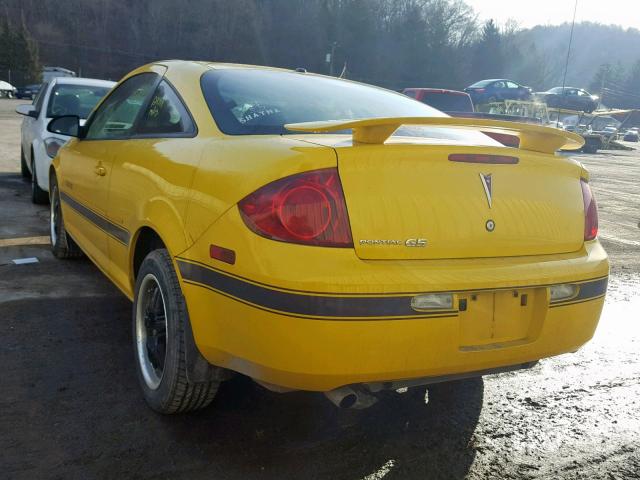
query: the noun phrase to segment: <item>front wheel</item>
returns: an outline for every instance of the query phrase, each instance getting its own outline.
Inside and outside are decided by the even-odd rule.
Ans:
[[[31,173],[28,166],[24,153],[24,150],[21,146],[21,174],[23,178],[27,178],[27,179],[31,177]]]
[[[35,204],[46,204],[49,200],[49,196],[48,192],[39,187],[38,180],[36,170],[35,159],[33,159],[31,164],[32,168],[31,182],[32,192],[32,202]]]
[[[190,383],[187,378],[185,348],[185,330],[188,326],[189,319],[184,298],[169,254],[166,249],[159,249],[152,252],[144,259],[137,277],[133,310],[133,335],[135,355],[138,378],[146,401],[153,410],[166,415],[200,409],[209,405],[216,395],[220,382],[215,380],[198,383]]]
[[[77,258],[83,256],[82,252],[76,243],[68,234],[65,228],[60,201],[60,196],[56,180],[51,178],[50,189],[51,196],[50,203],[50,235],[51,249],[54,256],[60,259]]]

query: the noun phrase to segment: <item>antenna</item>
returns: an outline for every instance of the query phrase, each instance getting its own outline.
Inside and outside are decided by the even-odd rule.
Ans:
[[[562,95],[566,94],[565,93],[566,79],[567,74],[570,55],[573,37],[577,8],[578,4],[578,0],[575,0],[575,3],[573,17],[570,34],[570,38],[569,42],[564,71],[562,87]],[[558,107],[558,111],[556,128],[558,127],[560,115],[560,107]]]

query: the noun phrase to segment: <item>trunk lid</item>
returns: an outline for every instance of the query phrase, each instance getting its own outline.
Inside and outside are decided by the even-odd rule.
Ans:
[[[584,214],[580,180],[580,168],[576,162],[565,158],[497,147],[409,144],[394,139],[383,145],[334,146],[338,160],[338,168],[346,200],[356,253],[361,259],[444,259],[554,254],[578,251],[583,245]],[[448,159],[451,153],[462,154],[470,153],[516,156],[517,164],[492,164],[455,162]]]

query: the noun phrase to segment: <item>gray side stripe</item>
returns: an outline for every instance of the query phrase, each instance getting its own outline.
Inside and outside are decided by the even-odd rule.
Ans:
[[[130,240],[130,235],[127,230],[113,223],[82,204],[64,192],[60,192],[61,199],[78,213],[84,217],[103,231],[124,245],[127,246]]]

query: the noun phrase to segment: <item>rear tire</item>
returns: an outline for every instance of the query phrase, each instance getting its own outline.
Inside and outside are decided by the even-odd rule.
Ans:
[[[187,376],[186,363],[185,331],[188,326],[189,318],[184,298],[169,254],[166,249],[158,249],[149,253],[142,263],[136,281],[133,311],[133,335],[136,369],[145,400],[152,409],[163,414],[173,414],[201,409],[209,405],[214,398],[221,382],[216,380],[199,383],[190,383]]]
[[[51,249],[54,256],[59,259],[78,258],[83,255],[82,251],[66,231],[63,218],[57,182],[54,177],[50,182],[51,201],[50,202],[50,233]]]
[[[46,204],[49,200],[49,194],[45,190],[41,189],[38,183],[37,175],[36,171],[35,160],[32,154],[32,161],[31,165],[32,169],[31,181],[32,193],[32,202],[35,204]]]
[[[31,173],[28,167],[24,153],[24,151],[22,147],[21,148],[21,173],[22,177],[27,179],[31,177]]]

